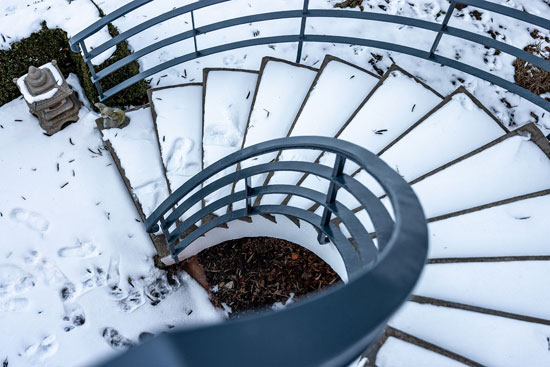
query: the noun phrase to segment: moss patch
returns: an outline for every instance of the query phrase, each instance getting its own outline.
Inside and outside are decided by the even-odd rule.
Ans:
[[[70,72],[77,75],[87,97],[92,104],[99,101],[97,91],[91,80],[91,74],[81,55],[70,50],[67,34],[61,29],[49,29],[44,21],[40,31],[33,34],[17,43],[12,44],[11,50],[0,50],[0,106],[18,97],[20,93],[13,80],[27,73],[29,66],[39,66],[56,59],[64,76],[67,77]],[[149,87],[145,81],[140,82],[110,98],[104,103],[110,106],[117,106],[140,105],[145,103],[147,99],[146,91]],[[103,79],[100,83],[103,89],[106,90],[130,77],[139,73],[139,66],[137,62],[133,62]],[[101,65],[95,67],[96,72],[131,54],[127,43],[123,42],[118,45],[113,55]],[[107,27],[112,37],[118,36],[118,30],[112,24]]]

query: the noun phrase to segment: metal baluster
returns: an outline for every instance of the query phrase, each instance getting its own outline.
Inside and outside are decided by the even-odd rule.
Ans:
[[[333,179],[342,175],[346,159],[340,155],[337,155],[336,158],[332,173]],[[336,200],[337,192],[340,187],[331,181],[327,192],[326,199],[326,204],[333,204]],[[332,213],[327,207],[324,207],[320,225],[320,229],[321,228],[328,226],[331,219]],[[319,231],[318,238],[318,242],[321,244],[325,244],[329,242],[328,237],[321,231]]]
[[[306,23],[308,11],[308,8],[309,0],[304,0],[302,14],[300,31],[299,40],[297,52],[296,63],[300,63],[302,52],[304,36]]]
[[[430,50],[429,58],[433,57],[442,37],[444,32],[446,29],[451,16],[456,6],[456,1],[451,1],[450,5],[444,19],[440,29],[438,33]]]
[[[247,216],[248,215],[251,213],[252,209],[251,199],[250,195],[252,190],[251,185],[251,181],[250,177],[246,177],[245,180],[245,184],[246,197],[245,199]]]
[[[96,74],[95,69],[89,57],[89,54],[87,48],[86,48],[84,40],[83,40],[79,42],[80,46],[81,49],[84,55],[84,59],[86,60],[86,64],[88,65],[92,78],[92,80],[96,80]],[[104,101],[104,95],[103,90],[99,82],[100,81],[93,81],[94,85],[95,85],[98,92],[100,101]]]
[[[191,17],[193,30],[193,34],[194,46],[196,57],[198,57],[200,56],[200,52],[198,51],[196,35],[197,35],[197,31],[195,26],[194,13],[195,12],[191,11]]]

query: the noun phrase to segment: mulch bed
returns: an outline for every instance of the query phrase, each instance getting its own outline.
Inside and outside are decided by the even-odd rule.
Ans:
[[[268,308],[279,302],[285,304],[291,297],[295,300],[307,294],[338,283],[341,279],[325,262],[312,252],[294,243],[279,239],[267,237],[248,237],[225,242],[205,250],[198,254],[195,260],[203,268],[207,283],[210,288],[214,305],[221,307],[223,302],[232,309],[230,316],[235,317],[246,311]]]
[[[550,72],[544,70],[520,59],[516,59],[513,64],[515,68],[515,73],[514,77],[515,83],[525,88],[538,95],[550,93]],[[535,55],[550,61],[550,39],[540,34],[538,30],[531,32],[531,37],[536,40],[536,42],[525,47],[524,50]]]

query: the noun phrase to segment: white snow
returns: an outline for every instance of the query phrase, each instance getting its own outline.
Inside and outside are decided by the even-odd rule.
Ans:
[[[28,74],[24,75],[17,80],[17,85],[19,89],[26,101],[30,104],[41,101],[45,100],[54,96],[57,92],[59,88],[58,87],[62,86],[62,77],[55,66],[51,62],[46,64],[39,67],[41,69],[46,69],[50,70],[53,76],[57,86],[49,91],[36,96],[32,96],[27,87],[24,80]]]
[[[430,242],[429,253],[429,258],[458,257],[522,256],[549,254],[548,241],[550,234],[550,227],[546,224],[550,223],[550,196],[547,195],[498,206],[447,219],[429,223]]]
[[[420,338],[485,365],[512,367],[528,365],[533,366],[544,366],[550,364],[550,356],[547,338],[550,332],[550,326],[531,323],[490,315],[430,305],[422,305],[408,301],[389,322],[391,326]]]
[[[98,10],[91,1],[56,1],[50,0],[46,1],[24,0],[2,0],[0,15],[3,19],[0,23],[0,49],[9,49],[11,44],[17,42],[35,32],[40,32],[44,20],[50,29],[60,28],[67,32],[69,38],[75,35],[89,25],[100,19]],[[88,51],[111,39],[106,26],[97,33],[86,40]],[[99,65],[113,54],[114,47],[97,56],[93,61],[94,65]]]
[[[337,60],[329,60],[311,89],[310,93],[288,136],[297,136],[310,135],[334,137],[361,103],[369,94],[378,81],[378,78],[360,69]],[[322,153],[314,150],[284,150],[279,157],[279,161],[308,161],[312,162]],[[274,173],[270,180],[270,184],[296,184],[303,174],[298,172],[282,171]],[[262,204],[280,203],[284,195],[266,195],[262,200]]]
[[[206,168],[220,159],[240,149],[242,144],[258,77],[257,73],[253,72],[226,70],[213,70],[208,73],[205,89],[203,131],[203,167]],[[228,185],[205,198],[206,205],[231,192],[232,185]],[[209,182],[236,171],[236,166],[232,166],[215,175]]]
[[[466,365],[442,355],[393,337],[389,337],[379,351],[376,358],[376,365],[380,367],[396,367],[411,366],[434,367],[465,367]]]
[[[432,264],[426,265],[420,280],[413,293],[419,295],[455,302],[544,319],[548,319],[550,315],[550,284],[542,280],[550,278],[550,261],[506,261],[499,262],[460,263],[444,264]]]
[[[93,365],[115,353],[123,351],[124,347],[113,348],[103,336],[105,328],[113,328],[132,343],[137,343],[139,334],[145,332],[159,333],[173,327],[220,320],[223,316],[212,307],[203,289],[184,273],[175,285],[167,285],[165,273],[155,268],[152,261],[155,251],[110,156],[103,146],[103,142],[95,124],[96,115],[83,108],[80,113],[80,120],[50,137],[44,136],[36,118],[30,115],[24,100],[18,99],[0,107],[0,164],[3,179],[0,192],[0,324],[3,331],[0,336],[0,361],[8,360],[9,366],[64,366],[69,362],[73,366]],[[153,291],[160,291],[161,297],[151,296]],[[162,302],[153,307],[150,300]],[[132,121],[139,125],[137,115]]]
[[[476,155],[470,157],[416,183],[412,187],[419,198],[427,218],[450,213],[469,208],[543,190],[550,188],[550,160],[529,138],[521,136],[513,136]]]
[[[155,106],[156,122],[161,153],[171,191],[175,191],[191,177],[200,172],[202,163],[202,131],[201,127],[202,119],[202,85],[187,85],[179,87],[152,91],[152,100]]]
[[[442,100],[439,96],[413,79],[399,71],[392,71],[361,108],[337,138],[355,143],[372,152],[378,153],[438,104]],[[321,192],[327,192],[329,182],[314,175],[309,175],[301,185]],[[334,155],[325,153],[318,163],[332,167],[334,163]],[[344,172],[349,175],[355,172],[358,166],[352,162],[346,162]],[[288,205],[304,207],[308,204],[299,198],[293,197]]]
[[[269,60],[265,65],[253,105],[243,147],[251,146],[269,140],[286,137],[308,91],[316,76],[317,72],[308,68],[293,65],[275,60]],[[278,153],[264,154],[253,161],[248,160],[241,163],[241,169],[254,165],[266,163],[274,159]],[[256,179],[253,185],[264,184]]]
[[[103,130],[104,140],[110,142],[121,162],[124,172],[143,211],[146,216],[150,215],[168,196],[167,184],[164,175],[150,109],[143,108],[126,114],[132,120],[127,127],[120,129],[116,128]]]

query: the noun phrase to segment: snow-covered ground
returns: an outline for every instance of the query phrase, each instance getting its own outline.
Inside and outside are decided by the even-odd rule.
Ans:
[[[187,275],[183,275],[172,285],[167,283],[165,274],[153,267],[152,258],[155,252],[109,154],[105,150],[94,120],[99,116],[83,107],[80,113],[80,120],[51,137],[45,136],[21,97],[0,107],[0,361],[10,366],[76,366],[89,365],[137,342],[143,332],[158,333],[173,327],[221,320],[224,316],[212,307],[204,290]]]

